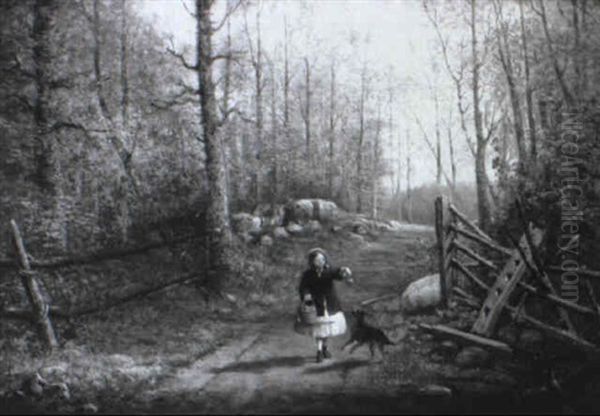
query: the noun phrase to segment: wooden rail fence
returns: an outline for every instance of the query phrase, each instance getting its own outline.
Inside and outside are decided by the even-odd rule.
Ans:
[[[17,269],[31,307],[31,311],[10,308],[6,307],[0,310],[0,318],[31,320],[37,328],[40,338],[50,350],[57,348],[59,344],[50,318],[69,318],[98,312],[170,287],[205,277],[204,273],[194,272],[184,276],[130,293],[99,306],[87,306],[74,310],[63,310],[49,304],[44,298],[41,291],[36,269],[57,269],[70,266],[78,266],[107,260],[120,258],[189,241],[198,240],[198,236],[189,235],[168,241],[154,242],[135,247],[108,250],[71,257],[65,257],[48,260],[33,260],[28,253],[20,230],[15,220],[11,220],[12,239],[16,254],[16,259],[0,259],[0,268]],[[206,241],[200,239],[199,246],[207,246]]]
[[[590,280],[600,278],[600,272],[583,269],[579,274],[583,279],[591,304],[586,305],[561,298],[549,277],[548,272],[562,272],[557,266],[546,267],[542,265],[537,252],[544,238],[544,232],[523,221],[523,234],[518,242],[511,238],[514,248],[505,247],[495,241],[442,196],[435,200],[436,230],[440,284],[443,305],[447,305],[450,299],[463,303],[479,310],[478,316],[469,333],[438,326],[427,326],[426,330],[436,332],[441,336],[460,336],[467,341],[476,341],[489,347],[498,341],[492,340],[502,314],[508,312],[514,321],[533,327],[552,337],[567,341],[589,352],[600,353],[600,347],[583,338],[574,324],[573,313],[596,317],[600,323],[600,306]],[[526,313],[527,302],[531,296],[551,303],[558,313],[560,322],[547,323]],[[520,299],[517,305],[509,304],[516,298]],[[506,345],[501,350],[506,351]]]

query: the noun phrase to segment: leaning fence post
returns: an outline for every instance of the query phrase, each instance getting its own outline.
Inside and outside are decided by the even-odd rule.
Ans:
[[[39,284],[32,271],[22,238],[19,229],[15,220],[10,220],[15,246],[17,251],[20,267],[19,274],[29,300],[33,309],[33,315],[39,330],[40,334],[44,341],[50,349],[56,348],[58,344],[50,319],[48,315],[50,306],[46,304],[40,291]]]
[[[447,289],[445,259],[445,250],[444,213],[444,205],[442,196],[438,196],[435,201],[435,225],[437,241],[440,283],[441,299],[441,303],[443,307],[447,307],[448,303],[447,294]]]

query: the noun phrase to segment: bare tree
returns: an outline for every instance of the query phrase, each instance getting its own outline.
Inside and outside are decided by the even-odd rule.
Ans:
[[[197,59],[195,66],[189,66],[197,72],[199,91],[199,98],[201,110],[202,136],[206,159],[206,168],[208,183],[208,205],[206,215],[207,231],[208,235],[209,265],[210,270],[208,283],[212,290],[221,290],[229,277],[229,246],[231,239],[228,204],[224,170],[222,160],[222,142],[218,136],[218,129],[225,121],[217,119],[217,106],[212,71],[212,66],[217,57],[212,54],[212,37],[215,30],[211,19],[214,0],[196,0]],[[227,19],[234,10],[230,8],[223,19]]]
[[[254,154],[256,165],[253,174],[254,199],[257,204],[261,201],[261,181],[263,142],[263,90],[265,86],[265,82],[263,79],[263,62],[262,64],[263,55],[261,33],[261,16],[262,4],[259,0],[256,10],[255,18],[256,24],[256,48],[250,34],[246,14],[245,15],[245,31],[247,36],[252,67],[254,72],[255,90],[255,135],[256,145]]]
[[[512,56],[508,39],[509,29],[503,15],[502,1],[494,0],[493,5],[496,17],[496,41],[499,57],[505,76],[511,105],[513,125],[515,134],[515,138],[517,145],[519,166],[519,170],[523,172],[527,163],[527,152],[525,144],[523,121],[521,110],[520,98],[520,94],[517,88],[517,82],[513,67]]]
[[[484,135],[483,123],[480,99],[480,83],[479,79],[480,75],[481,62],[478,55],[478,45],[476,15],[476,11],[477,5],[476,0],[470,0],[471,12],[469,23],[471,34],[472,66],[472,84],[473,104],[474,120],[476,139],[475,173],[476,177],[478,203],[479,225],[484,230],[489,230],[491,223],[491,206],[488,196],[489,180],[486,171],[486,153],[491,134]]]
[[[358,144],[356,158],[357,192],[357,202],[356,209],[359,214],[363,211],[363,148],[365,132],[365,109],[368,96],[367,73],[367,66],[364,62],[361,72],[359,106],[359,121]]]
[[[521,39],[523,58],[525,81],[525,93],[527,112],[527,116],[529,132],[530,150],[530,154],[531,160],[535,163],[537,156],[537,149],[536,126],[534,115],[533,100],[533,88],[531,82],[529,57],[527,36],[525,25],[523,6],[523,1],[518,2],[519,6],[520,19]]]
[[[534,6],[533,0],[531,4],[532,8],[539,16],[541,20],[549,56],[551,61],[553,70],[559,85],[563,98],[568,106],[572,106],[574,103],[574,98],[568,86],[564,75],[566,68],[566,63],[562,68],[558,59],[558,54],[554,46],[554,43],[550,32],[545,5],[543,0],[538,0],[537,4],[539,9],[535,6]]]

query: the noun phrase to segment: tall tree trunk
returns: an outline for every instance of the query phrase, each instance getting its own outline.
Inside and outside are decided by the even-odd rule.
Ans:
[[[34,175],[35,181],[39,188],[36,204],[39,208],[41,214],[35,218],[47,233],[48,238],[47,243],[52,248],[59,246],[65,249],[67,245],[66,234],[63,229],[66,224],[65,211],[60,208],[58,203],[62,195],[62,187],[59,179],[60,171],[58,167],[55,142],[50,129],[50,113],[51,89],[49,84],[52,77],[52,64],[53,58],[51,34],[55,25],[54,21],[59,4],[53,0],[36,0],[33,4],[33,28],[32,32],[33,42],[33,73],[34,89],[33,120],[35,128],[33,152],[35,170]]]
[[[36,175],[36,181],[42,191],[53,196],[56,192],[56,165],[54,144],[49,133],[49,122],[48,109],[50,101],[50,88],[49,84],[51,76],[52,57],[50,36],[57,7],[56,1],[36,0],[33,4],[33,59],[35,94],[33,108],[33,117],[36,130],[34,140],[34,152]],[[48,201],[53,201],[55,197],[50,197]]]
[[[379,179],[380,159],[380,145],[381,123],[381,112],[380,108],[381,104],[379,102],[378,107],[376,129],[374,140],[373,148],[373,152],[372,183],[372,198],[371,215],[373,219],[377,219],[378,215],[378,183]]]
[[[283,91],[283,123],[284,135],[287,143],[285,144],[293,148],[292,137],[290,133],[290,128],[289,123],[290,119],[289,114],[289,98],[290,84],[289,53],[289,38],[287,16],[286,14],[284,17],[284,68]],[[295,172],[295,164],[296,158],[293,151],[289,151],[286,157],[289,162],[285,169],[285,182],[283,186],[285,190],[289,190],[290,179]]]
[[[447,132],[448,144],[450,153],[451,173],[451,181],[450,185],[451,189],[453,195],[456,195],[456,179],[457,173],[456,164],[455,151],[453,142],[452,129],[449,123],[447,127]]]
[[[479,226],[485,231],[489,230],[491,223],[491,211],[490,202],[488,196],[488,189],[489,185],[486,170],[486,152],[487,142],[483,132],[483,128],[482,115],[480,105],[480,96],[479,77],[480,63],[478,57],[478,53],[476,21],[476,0],[471,0],[471,18],[470,22],[472,56],[473,60],[472,73],[473,105],[475,130],[476,134],[475,172],[477,189],[478,203]]]
[[[120,51],[120,65],[121,73],[120,71],[121,94],[121,116],[123,120],[123,124],[126,129],[128,127],[129,111],[129,92],[128,69],[128,12],[125,0],[121,0],[121,6]]]
[[[271,173],[271,184],[270,201],[274,211],[278,195],[278,179],[279,173],[278,160],[279,150],[277,146],[278,133],[277,129],[276,96],[275,72],[274,65],[272,62],[271,67],[271,144],[271,156],[272,160]]]
[[[240,181],[241,179],[239,175],[236,175],[234,165],[239,164],[239,152],[237,147],[238,141],[237,135],[232,135],[232,127],[231,123],[226,123],[224,131],[224,143],[222,147],[223,153],[223,159],[226,187],[230,196],[230,201],[237,201],[239,198]],[[223,85],[222,105],[223,117],[224,117],[229,108],[230,103],[231,85],[232,61],[231,54],[233,53],[232,49],[231,26],[230,18],[226,21],[226,45],[227,55],[225,58],[225,63]]]
[[[211,289],[219,291],[224,287],[229,277],[228,250],[231,238],[228,216],[228,205],[224,172],[221,160],[221,142],[217,135],[218,120],[215,93],[215,87],[212,76],[212,66],[213,62],[212,45],[211,9],[213,5],[213,0],[196,0],[197,32],[197,70],[201,111],[202,135],[206,159],[205,164],[208,182],[208,204],[206,214],[206,223],[208,236],[209,266],[210,271],[207,282]]]
[[[442,169],[441,146],[440,121],[439,116],[439,101],[437,89],[437,84],[434,89],[435,118],[435,124],[436,146],[435,150],[436,168],[436,184],[441,187],[442,179]]]
[[[536,125],[534,116],[533,97],[533,89],[530,78],[530,69],[528,48],[527,35],[525,25],[523,6],[523,2],[518,2],[520,15],[521,37],[522,48],[525,78],[525,94],[527,110],[527,117],[529,130],[530,152],[530,157],[533,163],[535,163],[537,156],[537,148]]]
[[[406,207],[406,219],[408,223],[412,223],[413,219],[412,210],[412,199],[411,176],[411,168],[412,170],[411,161],[411,151],[410,146],[411,146],[409,129],[407,127],[406,132],[406,188],[406,201],[405,199]]]
[[[329,153],[328,186],[329,198],[333,197],[333,187],[334,165],[334,153],[335,131],[335,112],[336,88],[335,81],[336,83],[335,62],[332,61],[330,69],[331,76],[330,91],[329,125]]]
[[[262,168],[263,126],[262,95],[263,86],[262,77],[262,56],[261,31],[260,4],[257,8],[256,16],[257,34],[257,42],[256,57],[254,62],[255,78],[256,100],[256,138],[257,148],[256,152],[255,191],[255,201],[257,204],[261,202],[261,184],[262,180],[261,175]]]
[[[573,96],[570,91],[564,76],[564,69],[561,69],[558,61],[558,57],[553,45],[553,41],[550,34],[544,2],[543,0],[539,1],[540,11],[540,15],[545,36],[547,48],[551,59],[553,69],[561,90],[565,102],[568,106],[572,106],[574,102]]]
[[[309,167],[312,167],[311,142],[311,88],[310,69],[310,65],[307,57],[304,58],[305,70],[305,106],[304,113],[305,135],[305,156],[308,163]]]
[[[358,213],[362,213],[363,209],[363,157],[362,153],[364,140],[365,104],[366,98],[366,67],[363,67],[361,75],[361,88],[359,108],[359,128],[358,145],[356,159],[357,182],[358,186],[357,193],[357,204],[356,209]]]
[[[494,6],[497,24],[497,42],[498,52],[505,76],[512,109],[513,119],[513,124],[518,153],[519,171],[523,173],[527,165],[527,152],[525,144],[524,129],[519,94],[516,83],[508,38],[508,28],[504,20],[502,9],[502,3],[494,1]]]

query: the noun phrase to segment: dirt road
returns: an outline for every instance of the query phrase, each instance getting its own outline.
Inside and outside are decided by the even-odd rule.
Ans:
[[[139,404],[141,411],[241,413],[270,412],[343,412],[347,413],[408,411],[420,408],[431,410],[445,401],[443,394],[436,400],[430,398],[419,404],[420,395],[412,394],[420,387],[408,381],[410,377],[399,378],[397,383],[382,383],[382,375],[389,375],[390,361],[377,355],[372,360],[367,347],[357,350],[353,355],[339,349],[348,337],[348,333],[329,341],[333,357],[319,364],[315,363],[315,349],[311,339],[294,333],[292,329],[294,305],[291,301],[287,312],[277,313],[263,323],[254,323],[241,326],[236,340],[188,367],[180,369],[146,394]],[[410,231],[387,233],[363,246],[358,252],[345,252],[334,247],[324,247],[332,252],[336,264],[350,266],[358,284],[353,287],[340,283],[338,287],[346,313],[364,300],[387,293],[397,292],[415,277],[414,270],[427,267],[428,258],[425,247],[432,241],[432,231],[418,232]],[[403,348],[401,341],[390,349],[397,352]],[[393,316],[398,316],[398,311],[386,311]]]

